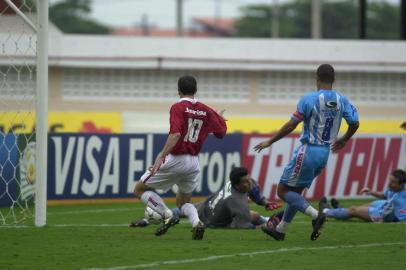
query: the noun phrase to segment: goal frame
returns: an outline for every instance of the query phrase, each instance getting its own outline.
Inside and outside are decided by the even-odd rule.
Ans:
[[[37,0],[37,13],[38,19],[37,42],[37,87],[36,91],[37,95],[36,112],[36,173],[35,208],[35,226],[42,227],[46,225],[47,201],[47,163],[48,141],[48,30],[49,8],[49,0]]]
[[[30,26],[37,35],[36,66],[36,114],[35,135],[36,139],[35,160],[36,164],[35,177],[35,219],[34,224],[38,227],[42,227],[46,225],[47,204],[47,161],[48,127],[48,30],[49,8],[49,0],[36,0],[37,14],[37,26],[10,0],[5,0],[8,6]]]

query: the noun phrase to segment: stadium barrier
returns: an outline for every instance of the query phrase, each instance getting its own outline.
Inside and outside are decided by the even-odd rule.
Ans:
[[[49,136],[48,145],[48,200],[79,199],[133,198],[132,194],[135,183],[152,163],[166,141],[167,134],[125,134],[119,135],[105,134],[55,133]],[[337,154],[331,154],[326,168],[306,193],[308,199],[317,199],[324,195],[339,198],[358,198],[360,189],[365,186],[381,191],[385,188],[390,172],[395,169],[404,167],[405,158],[405,135],[359,135],[350,140],[344,149]],[[299,144],[298,135],[288,136],[272,146],[269,150],[255,153],[252,147],[270,135],[240,134],[229,134],[221,141],[210,135],[199,156],[201,168],[201,174],[194,196],[206,196],[219,190],[223,185],[232,167],[243,165],[249,169],[253,178],[257,180],[265,196],[271,199],[276,199],[276,188],[279,178],[295,147]],[[6,157],[1,152],[18,141],[24,151],[10,150],[10,159],[0,158],[0,164],[3,169],[3,181],[0,181],[0,190],[5,191],[14,198],[30,198],[33,191],[32,185],[36,180],[32,179],[34,160],[28,156],[34,144],[10,134],[2,137],[4,144],[0,149],[0,157]],[[0,206],[7,206],[7,196],[1,196]],[[9,180],[17,177],[21,184],[19,191],[16,182]],[[175,188],[164,196],[172,197],[176,191]],[[17,167],[17,162],[22,165]]]
[[[48,126],[49,132],[62,132],[91,133],[123,133],[122,124],[122,118],[121,113],[117,112],[48,112]],[[12,131],[15,133],[28,133],[33,132],[35,124],[34,122],[35,116],[35,112],[30,112],[34,117],[22,117],[21,114],[25,115],[29,112],[3,112],[0,121],[0,133],[7,133]],[[9,119],[14,119],[14,121],[7,120]]]
[[[113,133],[117,134],[124,133],[165,133],[169,128],[169,124],[167,112],[161,113],[156,113],[146,112],[142,113],[95,111],[89,112],[69,111],[71,112],[49,112],[48,119],[49,132],[56,133]],[[254,117],[227,117],[228,133],[241,133],[248,134],[253,133],[268,134],[277,131],[289,118],[289,114],[285,117],[268,117],[264,118]],[[5,112],[0,120],[0,132],[7,133],[11,130],[16,133],[28,133],[33,131],[34,123],[35,113],[31,112]],[[362,123],[356,134],[404,134],[404,130],[400,129],[400,125],[405,119],[362,119]],[[341,132],[345,132],[347,125],[343,124],[340,129]],[[26,114],[32,114],[33,117],[27,117]],[[301,129],[300,123],[297,130]],[[14,119],[12,122],[7,119]]]

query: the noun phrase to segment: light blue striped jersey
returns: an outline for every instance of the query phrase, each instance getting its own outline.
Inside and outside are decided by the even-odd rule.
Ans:
[[[385,197],[387,201],[386,202],[383,206],[382,209],[384,216],[388,212],[393,211],[394,216],[396,217],[398,221],[402,221],[406,220],[406,189],[404,189],[398,192],[394,192],[388,189],[385,189],[384,194]]]
[[[340,127],[342,118],[344,118],[348,124],[350,124],[358,122],[358,113],[356,109],[345,96],[334,90],[326,90],[322,89],[316,92],[311,92],[304,95],[300,100],[297,106],[297,111],[292,115],[292,119],[299,121],[303,121],[303,127],[301,137],[300,139],[302,143],[307,143],[319,145],[330,145],[337,137]]]

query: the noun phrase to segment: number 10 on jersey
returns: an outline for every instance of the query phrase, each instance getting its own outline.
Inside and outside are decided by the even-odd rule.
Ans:
[[[195,143],[198,139],[199,134],[202,126],[203,124],[203,120],[199,119],[188,118],[188,130],[184,138],[184,141],[187,142]]]

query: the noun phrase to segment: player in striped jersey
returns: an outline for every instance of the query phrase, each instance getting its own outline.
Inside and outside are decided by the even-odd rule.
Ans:
[[[372,191],[367,186],[360,191],[367,195],[371,195],[379,199],[367,204],[356,206],[352,206],[348,208],[342,208],[336,199],[331,200],[333,208],[329,208],[325,197],[320,201],[320,205],[324,208],[323,211],[328,218],[333,218],[341,220],[346,220],[355,217],[368,222],[374,222],[378,223],[383,222],[402,222],[406,220],[406,191],[405,187],[406,179],[406,171],[399,169],[392,172],[390,176],[387,188],[382,192]]]
[[[275,228],[272,226],[263,226],[262,229],[265,233],[277,240],[283,240],[289,224],[293,219],[298,210],[311,217],[313,229],[311,235],[311,240],[316,240],[320,234],[320,230],[326,219],[325,214],[312,207],[304,198],[301,194],[305,188],[309,188],[314,178],[318,176],[326,164],[329,156],[330,150],[336,152],[343,148],[348,140],[353,136],[359,126],[357,110],[344,95],[333,89],[333,85],[335,78],[335,73],[333,67],[328,64],[323,64],[318,67],[317,72],[317,91],[311,92],[303,96],[298,103],[296,112],[292,115],[291,119],[271,138],[255,146],[254,149],[259,152],[263,149],[269,147],[274,143],[292,132],[300,122],[304,122],[300,140],[301,144],[294,152],[293,157],[287,165],[280,179],[277,192],[278,196],[288,204],[285,209],[283,219]],[[344,118],[349,126],[345,134],[341,137],[337,138],[342,119]]]

